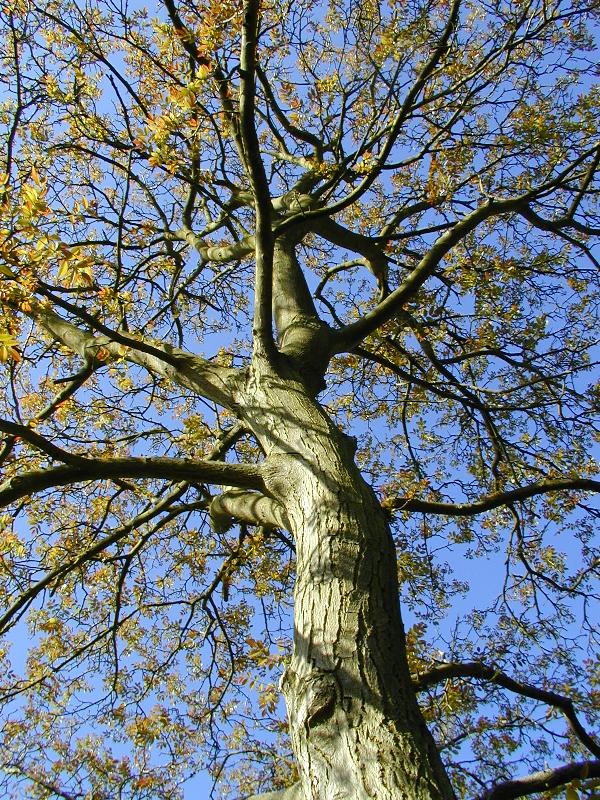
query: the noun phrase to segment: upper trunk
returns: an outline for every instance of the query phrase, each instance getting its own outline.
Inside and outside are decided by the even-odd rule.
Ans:
[[[274,257],[273,317],[279,340],[279,349],[289,364],[302,375],[305,386],[315,395],[325,387],[323,379],[331,355],[330,330],[317,315],[311,295],[297,257],[294,238],[288,235],[279,238],[276,243]]]
[[[240,412],[266,451],[265,473],[267,489],[285,508],[296,543],[297,557],[294,622],[294,652],[281,682],[287,703],[292,743],[297,758],[303,796],[312,800],[386,798],[452,798],[452,792],[434,744],[420,714],[408,672],[399,606],[394,544],[377,498],[362,478],[354,462],[354,443],[335,427],[301,382],[292,375],[276,375],[257,361],[239,395]]]

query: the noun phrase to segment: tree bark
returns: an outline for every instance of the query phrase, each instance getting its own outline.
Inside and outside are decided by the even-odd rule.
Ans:
[[[420,713],[408,671],[400,613],[394,545],[382,509],[354,463],[354,443],[333,424],[296,374],[273,371],[256,358],[238,397],[240,415],[256,435],[267,455],[263,470],[267,490],[285,509],[297,547],[293,655],[281,682],[287,705],[291,737],[300,775],[299,796],[311,800],[365,800],[453,798],[453,793],[437,751]]]

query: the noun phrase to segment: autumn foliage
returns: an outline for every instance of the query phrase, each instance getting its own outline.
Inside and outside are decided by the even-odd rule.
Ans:
[[[580,0],[391,0],[387,2],[187,0],[140,3],[16,0],[1,9],[0,116],[0,466],[1,790],[8,797],[139,800],[184,797],[187,779],[204,770],[224,798],[289,787],[299,778],[278,683],[292,651],[296,546],[294,526],[265,482],[266,436],[227,391],[263,358],[278,375],[301,382],[311,403],[343,433],[365,481],[374,489],[394,541],[412,684],[457,796],[501,800],[533,793],[595,799],[600,775],[600,704],[598,515],[600,234],[600,97],[597,62],[598,5]]]

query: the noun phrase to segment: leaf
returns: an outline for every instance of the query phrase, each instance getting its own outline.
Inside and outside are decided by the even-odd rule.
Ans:
[[[18,340],[11,334],[6,332],[0,332],[0,347],[5,349],[9,356],[15,357],[15,353],[12,353],[14,347],[18,344]],[[4,357],[5,358],[0,357],[0,360],[5,361],[7,360],[8,356]],[[21,357],[16,352],[17,360]]]

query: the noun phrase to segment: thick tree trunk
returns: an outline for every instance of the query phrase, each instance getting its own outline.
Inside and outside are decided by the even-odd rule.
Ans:
[[[299,380],[254,368],[240,395],[240,412],[259,439],[266,452],[265,474],[268,490],[285,508],[297,549],[293,656],[281,682],[288,710],[291,737],[300,773],[300,796],[309,800],[424,799],[454,797],[438,754],[418,708],[408,672],[399,606],[394,546],[380,503],[355,466],[353,442],[336,428]]]

